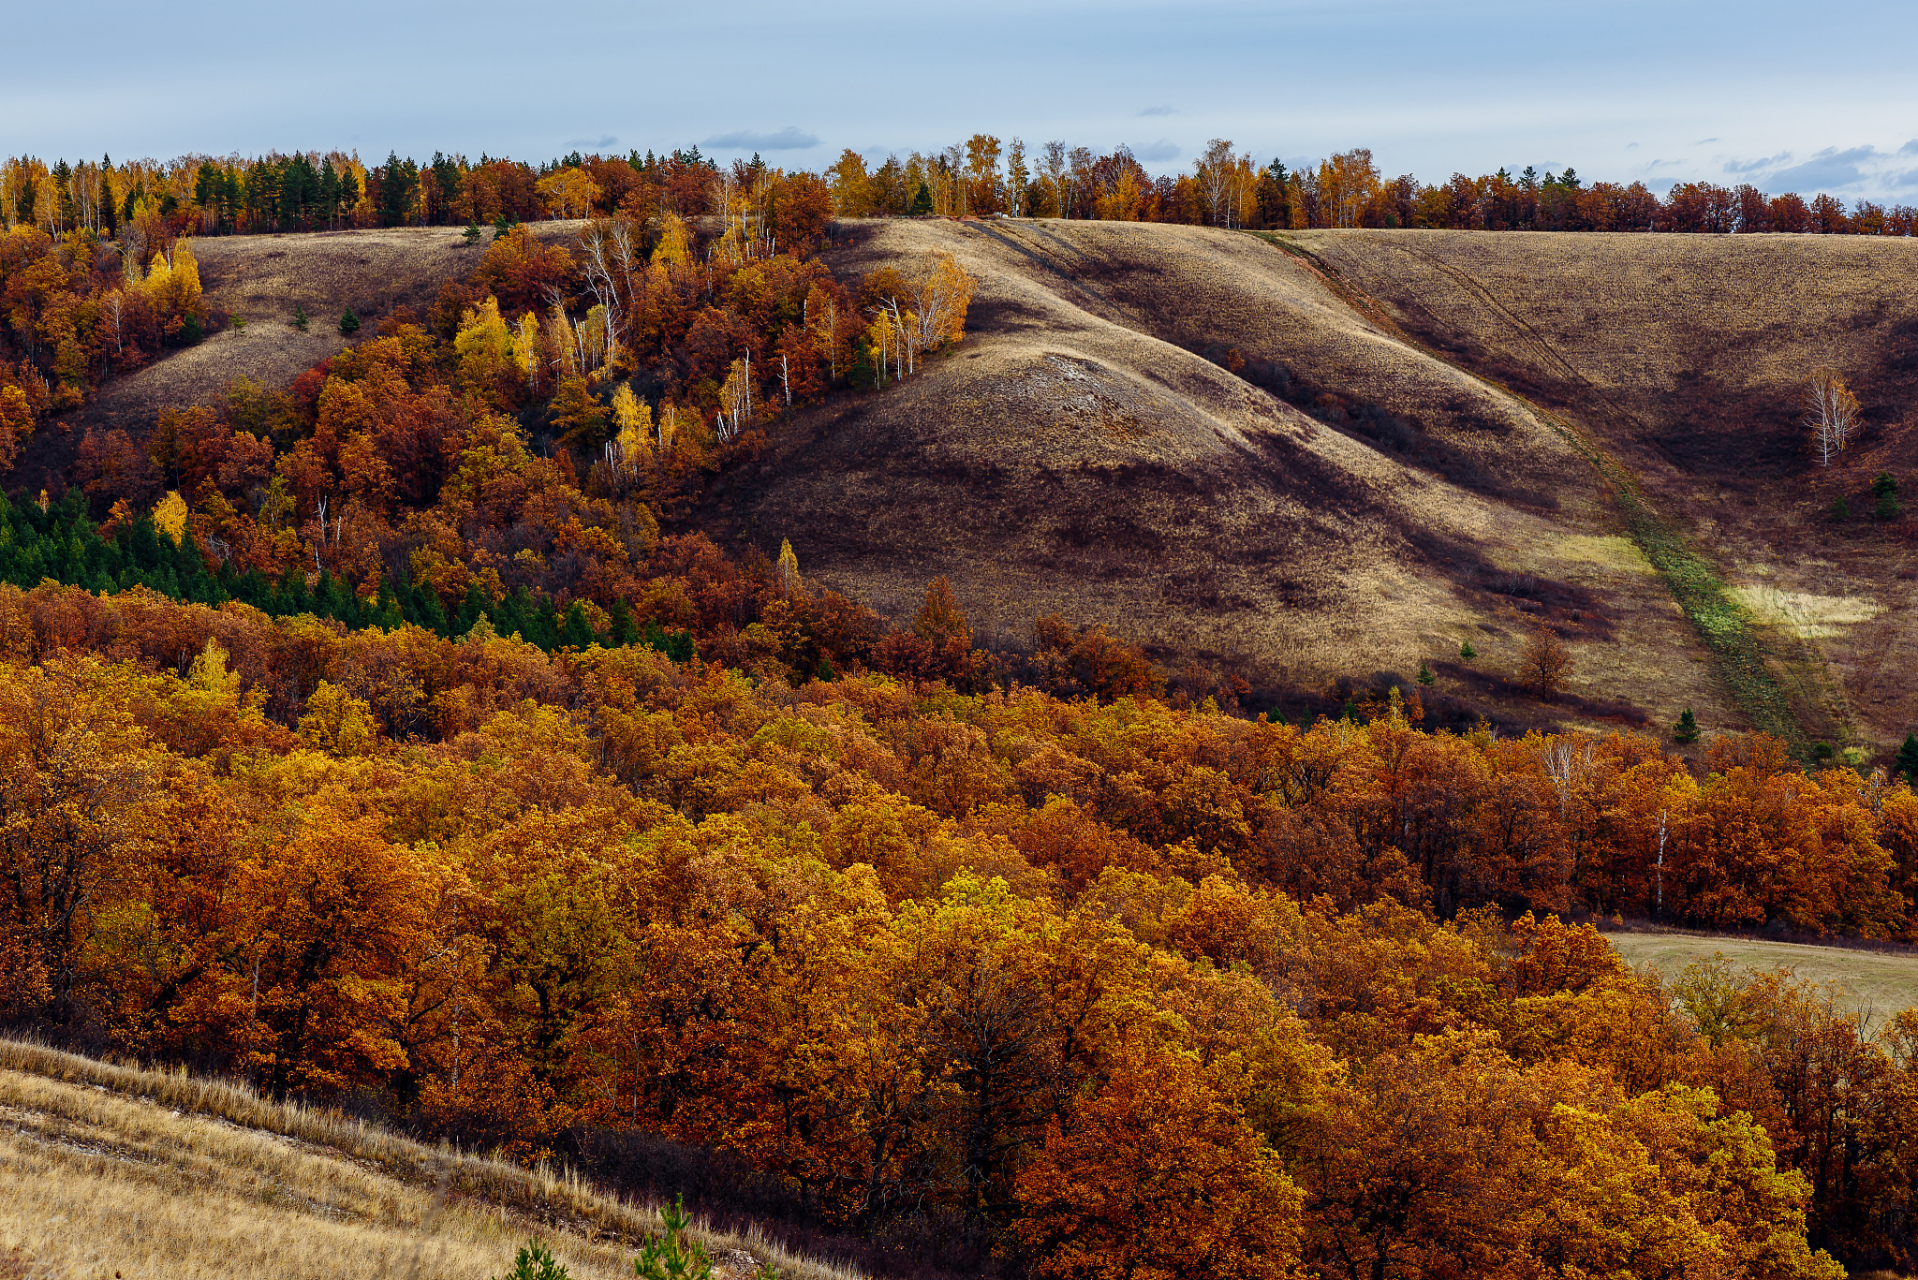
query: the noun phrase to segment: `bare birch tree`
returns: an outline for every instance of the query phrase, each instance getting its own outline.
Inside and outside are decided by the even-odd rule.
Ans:
[[[1233,143],[1229,140],[1215,138],[1209,141],[1203,153],[1195,162],[1196,175],[1215,225],[1229,223],[1234,166]]]
[[[1828,366],[1821,366],[1813,370],[1804,394],[1805,413],[1802,421],[1811,434],[1813,447],[1819,453],[1821,464],[1828,466],[1834,454],[1845,449],[1859,413],[1859,402],[1847,387],[1838,371]]]

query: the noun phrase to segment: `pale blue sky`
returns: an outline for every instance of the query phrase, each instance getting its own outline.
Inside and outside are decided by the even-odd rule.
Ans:
[[[847,146],[870,153],[939,147],[977,131],[1107,148],[1124,141],[1157,172],[1184,167],[1211,136],[1227,136],[1262,162],[1277,154],[1292,163],[1367,144],[1384,170],[1436,182],[1457,171],[1574,165],[1586,179],[1643,180],[1658,189],[1689,178],[1918,202],[1918,5],[1870,0],[1827,9],[1775,0],[1620,0],[1573,6],[1491,0],[1140,4],[1124,0],[800,3],[653,4],[581,0],[564,8],[488,0],[340,0],[317,6],[188,0],[168,11],[122,0],[95,0],[82,16],[59,5],[13,6],[7,76],[0,84],[0,149],[58,158],[347,147],[378,160],[391,148],[424,160],[436,149],[538,160],[573,150],[667,149],[696,141],[721,154],[758,150],[786,167],[821,167]]]

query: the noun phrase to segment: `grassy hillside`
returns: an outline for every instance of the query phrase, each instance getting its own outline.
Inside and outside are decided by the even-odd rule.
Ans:
[[[1889,1016],[1906,1008],[1918,1008],[1918,953],[1890,953],[1692,933],[1673,932],[1607,933],[1606,938],[1627,964],[1654,969],[1669,981],[1677,977],[1688,964],[1721,954],[1737,967],[1766,971],[1780,967],[1807,981],[1841,989],[1841,1006],[1867,1016],[1875,1028]]]
[[[465,276],[476,267],[488,238],[469,243],[460,228],[434,227],[204,238],[192,241],[208,308],[244,319],[246,325],[225,328],[197,346],[177,350],[133,375],[114,381],[75,416],[30,440],[9,488],[35,490],[70,464],[72,448],[86,427],[121,427],[137,435],[149,431],[159,410],[212,401],[236,377],[280,387],[349,344],[337,324],[349,307],[369,324],[398,307],[422,309],[433,303],[445,281]],[[581,224],[575,222],[536,223],[533,232],[547,242],[570,241]],[[304,330],[295,324],[299,307],[309,317]]]
[[[528,1235],[540,1234],[574,1278],[629,1276],[637,1243],[660,1226],[656,1213],[602,1197],[574,1180],[413,1143],[335,1115],[266,1101],[241,1088],[185,1076],[120,1068],[14,1041],[0,1041],[0,1274],[70,1279],[155,1277],[309,1277],[494,1276],[506,1273]],[[851,1274],[793,1259],[762,1240],[707,1236],[704,1240],[725,1280],[743,1280],[769,1259],[784,1277],[839,1280]]]
[[[1327,271],[1432,349],[1547,406],[1628,473],[1650,507],[1700,551],[1756,631],[1771,671],[1807,734],[1874,752],[1896,743],[1918,715],[1918,690],[1907,677],[1918,655],[1909,583],[1918,573],[1918,548],[1904,523],[1874,521],[1870,482],[1882,470],[1905,482],[1907,505],[1918,492],[1918,444],[1908,410],[1918,386],[1918,247],[1900,239],[1785,236],[1475,235],[1449,232],[1316,232],[1291,238]],[[1824,362],[1840,368],[1864,403],[1864,431],[1829,469],[1815,463],[1798,424],[1800,388],[1809,369]],[[1830,520],[1834,500],[1843,497],[1852,513],[1844,524]]]
[[[950,575],[973,617],[1015,632],[1038,611],[1101,621],[1168,654],[1238,662],[1273,684],[1317,691],[1339,675],[1412,674],[1426,660],[1443,691],[1538,716],[1509,681],[1526,637],[1542,621],[1560,629],[1578,658],[1571,699],[1542,714],[1594,723],[1639,717],[1666,723],[1688,704],[1714,726],[1742,721],[1586,458],[1531,406],[1417,347],[1302,261],[1248,236],[1199,228],[1088,223],[863,223],[834,254],[835,267],[854,272],[950,248],[980,280],[964,347],[897,391],[814,413],[761,466],[714,487],[713,527],[776,545],[789,536],[807,567],[834,585],[896,610],[933,572]],[[1458,659],[1467,640],[1480,657]]]

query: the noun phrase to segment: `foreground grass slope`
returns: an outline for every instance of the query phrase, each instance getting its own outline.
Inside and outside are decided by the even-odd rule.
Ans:
[[[628,1276],[639,1241],[660,1226],[656,1213],[602,1197],[575,1180],[424,1146],[333,1114],[267,1101],[240,1087],[185,1076],[117,1067],[20,1042],[0,1040],[0,1274],[82,1280],[94,1277],[276,1277],[481,1277],[505,1274],[528,1235],[538,1233],[575,1278]],[[774,1262],[782,1275],[822,1280],[850,1274],[787,1257],[765,1242],[707,1235],[704,1241],[729,1280],[753,1274],[744,1251]]]

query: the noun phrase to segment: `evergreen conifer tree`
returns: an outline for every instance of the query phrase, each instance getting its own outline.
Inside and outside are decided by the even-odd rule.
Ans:
[[[1895,757],[1893,768],[1894,775],[1903,774],[1911,785],[1918,788],[1918,733],[1908,732],[1906,739]]]
[[[581,602],[575,599],[566,610],[561,630],[560,641],[563,646],[583,650],[591,646],[597,639]]]

